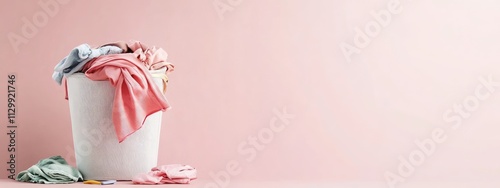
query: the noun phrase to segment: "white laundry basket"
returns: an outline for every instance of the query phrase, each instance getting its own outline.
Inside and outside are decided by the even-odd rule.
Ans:
[[[89,79],[82,73],[77,73],[67,77],[67,88],[71,119],[76,161],[77,166],[85,179],[102,180],[130,180],[139,173],[147,172],[157,165],[161,123],[162,117],[162,112],[160,111],[148,116],[141,129],[128,137],[121,143],[119,143],[115,131],[112,119],[112,109],[115,89],[109,81],[93,81]],[[156,84],[160,88],[164,87],[161,78],[153,78]],[[164,70],[158,70],[159,73],[164,72]]]

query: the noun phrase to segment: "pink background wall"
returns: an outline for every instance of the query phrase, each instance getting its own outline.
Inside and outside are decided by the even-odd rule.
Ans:
[[[164,115],[159,163],[185,163],[197,167],[201,178],[210,179],[209,173],[224,170],[227,163],[233,159],[240,162],[242,172],[231,178],[247,180],[293,180],[383,181],[386,170],[397,174],[400,155],[406,158],[419,148],[412,142],[431,138],[434,130],[444,130],[446,137],[407,180],[415,181],[491,181],[500,176],[500,115],[500,93],[491,90],[487,98],[478,101],[477,109],[471,110],[469,117],[461,117],[454,112],[448,115],[463,120],[457,130],[451,128],[457,121],[443,119],[443,114],[464,101],[474,105],[475,89],[482,84],[479,78],[500,80],[500,65],[497,57],[500,46],[499,3],[495,1],[401,0],[398,14],[391,14],[391,21],[375,36],[369,37],[370,43],[347,61],[340,47],[343,42],[352,46],[356,27],[362,29],[375,20],[370,11],[386,10],[388,1],[279,0],[275,1],[219,0],[230,8],[219,17],[212,0],[197,1],[193,0],[171,1],[149,0],[71,1],[58,4],[59,9],[25,44],[21,44],[17,54],[8,39],[8,33],[13,32],[22,35],[23,17],[32,20],[32,16],[44,10],[37,3],[49,0],[17,1],[4,1],[1,8],[0,47],[1,62],[0,67],[0,106],[6,107],[6,85],[8,73],[17,73],[18,111],[18,171],[25,169],[40,159],[53,155],[67,156],[67,148],[73,148],[68,102],[64,98],[64,90],[51,79],[53,68],[72,48],[82,43],[98,45],[119,40],[139,40],[147,44],[163,47],[169,54],[169,60],[177,66],[175,72],[171,75],[168,96],[173,108]],[[267,127],[274,116],[273,109],[284,109],[294,116],[284,130],[275,134],[273,139],[248,163],[247,156],[237,151],[238,146]],[[1,168],[5,168],[7,140],[2,126],[1,149]],[[6,178],[6,170],[0,170],[0,178]],[[6,110],[0,110],[1,119],[5,119]],[[488,94],[487,87],[480,91]]]

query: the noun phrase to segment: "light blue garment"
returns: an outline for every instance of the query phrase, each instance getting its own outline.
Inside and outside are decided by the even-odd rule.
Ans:
[[[52,78],[60,85],[62,84],[62,80],[64,76],[68,76],[72,74],[81,70],[85,64],[94,58],[98,57],[102,55],[114,54],[118,54],[124,52],[121,48],[114,46],[104,46],[96,49],[92,49],[88,44],[81,44],[72,50],[69,55],[62,60],[55,66],[54,71]]]
[[[64,184],[76,182],[83,180],[82,174],[75,168],[67,164],[67,162],[60,156],[54,156],[49,158],[40,160],[38,163],[32,166],[28,169],[19,173],[16,178],[17,181],[24,182],[36,183],[47,184]]]

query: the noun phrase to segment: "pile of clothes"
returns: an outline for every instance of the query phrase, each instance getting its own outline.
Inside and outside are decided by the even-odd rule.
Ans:
[[[64,78],[78,72],[83,72],[90,79],[95,81],[108,80],[115,88],[115,97],[113,103],[113,110],[112,117],[118,139],[120,143],[140,128],[147,117],[152,114],[161,110],[164,111],[171,107],[162,92],[166,92],[166,86],[168,82],[167,74],[174,70],[174,65],[167,61],[167,53],[161,48],[149,47],[139,42],[133,42],[128,44],[124,42],[116,42],[103,45],[96,48],[92,48],[87,44],[80,45],[73,49],[68,56],[61,60],[55,67],[52,77],[57,83],[61,85]],[[152,77],[158,77],[163,79],[164,87],[161,91],[153,81]],[[162,70],[162,74],[153,75],[148,72],[152,70]],[[67,89],[66,91],[66,100],[67,98]]]
[[[77,182],[83,180],[82,174],[75,168],[69,165],[68,164],[65,159],[60,156],[54,156],[49,158],[41,160],[36,164],[32,166],[28,169],[19,173],[16,178],[17,181],[24,182],[36,183],[47,184],[61,184]]]
[[[19,173],[16,178],[17,181],[24,182],[46,184],[66,184],[78,182],[82,182],[83,180],[82,174],[75,168],[69,165],[68,164],[65,159],[60,156],[54,156],[49,158],[43,159],[28,169]],[[175,164],[163,165],[153,168],[149,173],[142,173],[133,178],[132,183],[137,184],[149,185],[156,184],[188,184],[197,177],[197,170],[189,165]],[[103,181],[91,180],[85,180],[84,184],[112,184],[117,181],[111,180]]]

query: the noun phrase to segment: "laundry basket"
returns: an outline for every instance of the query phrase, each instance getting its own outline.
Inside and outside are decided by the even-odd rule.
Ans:
[[[139,173],[149,172],[152,167],[157,166],[159,144],[162,115],[161,111],[155,113],[149,116],[145,121],[141,129],[129,136],[121,143],[119,143],[115,131],[112,119],[113,103],[115,89],[109,81],[94,81],[89,79],[82,73],[77,73],[67,77],[67,88],[70,111],[76,162],[78,168],[85,179],[102,180],[130,180]],[[160,88],[164,87],[161,78],[153,78],[156,85]],[[164,69],[150,72],[153,73],[164,73]]]

